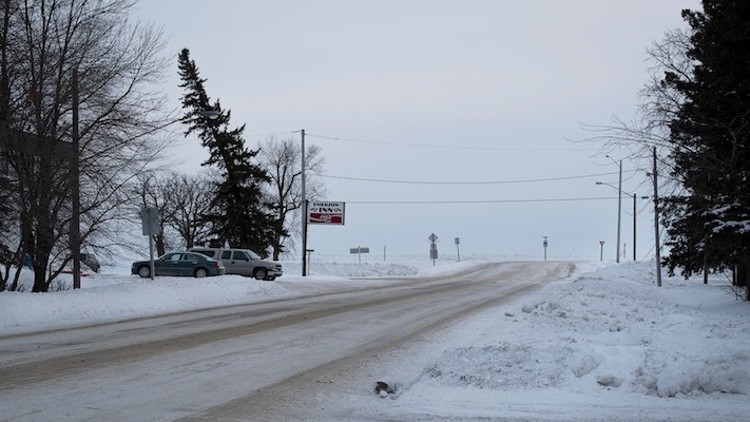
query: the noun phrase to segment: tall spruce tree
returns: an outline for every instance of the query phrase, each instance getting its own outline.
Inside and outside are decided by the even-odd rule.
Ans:
[[[703,12],[683,10],[682,15],[692,29],[691,44],[687,55],[694,63],[692,74],[686,77],[675,73],[666,72],[663,84],[673,87],[684,94],[685,100],[670,125],[674,167],[672,175],[686,187],[686,195],[666,198],[663,214],[666,220],[670,255],[665,259],[671,273],[679,266],[685,276],[706,269],[718,270],[741,268],[740,280],[746,279],[750,261],[750,138],[750,14],[750,2],[743,0],[703,0]]]
[[[181,121],[189,126],[184,136],[194,133],[200,138],[203,146],[209,150],[210,156],[202,165],[216,168],[220,174],[220,179],[215,183],[211,207],[212,211],[203,216],[205,222],[211,226],[212,236],[221,243],[227,243],[232,247],[252,249],[262,256],[267,256],[269,247],[273,240],[273,219],[269,212],[269,205],[264,203],[262,185],[270,181],[268,174],[258,165],[253,162],[259,151],[246,148],[243,136],[245,125],[232,129],[228,127],[232,111],[224,111],[218,100],[211,103],[204,86],[205,80],[200,78],[198,69],[194,61],[190,59],[189,49],[183,49],[178,56],[179,75],[182,81],[180,87],[186,91],[182,98],[182,103],[185,113]],[[212,112],[217,115],[210,115],[206,112]]]

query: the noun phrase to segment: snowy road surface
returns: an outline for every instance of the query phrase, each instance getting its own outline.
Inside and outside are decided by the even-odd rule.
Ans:
[[[312,292],[297,297],[82,328],[0,337],[0,419],[4,421],[105,420],[132,421],[161,420],[235,421],[240,420],[291,420],[307,417],[317,420],[348,420],[377,418],[377,408],[347,407],[344,401],[333,408],[315,406],[317,396],[338,391],[366,391],[371,393],[379,374],[373,372],[393,350],[406,351],[437,331],[459,323],[464,318],[498,304],[510,301],[547,281],[564,278],[574,270],[570,263],[484,263],[456,275],[403,279],[361,285],[356,289],[328,293]]]

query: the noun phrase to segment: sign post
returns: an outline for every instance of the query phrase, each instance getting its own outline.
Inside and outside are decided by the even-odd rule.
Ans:
[[[370,252],[369,247],[359,247],[355,248],[350,248],[350,254],[358,254],[358,259],[360,265],[361,263],[361,255],[364,253],[368,253]]]
[[[153,235],[158,234],[159,230],[160,217],[158,208],[154,207],[146,207],[141,209],[142,229],[142,234],[148,236],[149,242],[150,264],[150,271],[151,279],[154,280],[155,275],[155,271],[153,247]]]
[[[305,201],[304,203],[303,215],[305,216],[303,222],[303,231],[302,242],[303,246],[302,265],[302,277],[307,276],[307,264],[308,258],[307,254],[308,232],[308,227],[310,224],[319,225],[344,225],[345,209],[345,202],[319,201]],[[303,155],[304,153],[304,130],[302,131],[303,145]]]
[[[430,248],[430,257],[433,261],[433,267],[435,264],[435,262],[438,258],[438,251],[436,243],[437,239],[438,241],[438,236],[436,236],[433,232],[428,238],[428,239],[431,243]]]
[[[601,240],[603,241],[599,241],[600,245],[600,261],[603,261],[603,249],[605,242],[605,241]]]
[[[460,256],[460,252],[459,247],[460,243],[460,239],[461,238],[457,237],[456,236],[455,241],[454,239],[457,250],[457,260],[459,263],[461,259]]]

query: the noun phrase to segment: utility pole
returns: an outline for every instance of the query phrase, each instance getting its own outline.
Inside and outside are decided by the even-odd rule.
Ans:
[[[636,197],[634,191],[633,196],[633,261],[637,260],[636,259],[635,254],[635,232],[636,234],[635,227],[635,220],[636,212],[637,212],[635,203]]]
[[[301,186],[302,214],[301,218],[302,230],[302,275],[303,277],[307,276],[307,233],[308,225],[307,216],[308,204],[306,194],[306,162],[305,139],[305,131],[303,128],[301,131]]]
[[[659,225],[658,189],[657,174],[657,164],[656,147],[653,147],[653,175],[654,197],[654,217],[655,239],[655,252],[656,264],[657,286],[661,287],[662,283],[660,259],[660,248]]]
[[[618,192],[618,211],[617,234],[617,253],[616,262],[619,263],[620,261],[620,253],[621,231],[621,215],[622,193],[622,160],[620,160],[618,165],[619,169]]]
[[[72,215],[70,225],[70,246],[73,262],[73,289],[81,289],[80,245],[80,188],[79,149],[79,98],[78,69],[74,68],[72,72],[72,139],[70,164],[71,176],[71,189]]]

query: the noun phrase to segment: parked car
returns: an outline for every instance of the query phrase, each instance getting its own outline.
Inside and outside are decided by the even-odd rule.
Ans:
[[[226,270],[222,262],[198,253],[184,252],[170,252],[154,260],[155,275],[160,276],[190,276],[198,278],[209,276],[224,275]],[[143,278],[147,278],[151,276],[151,265],[150,261],[137,261],[132,264],[131,273],[134,275],[138,275]]]
[[[283,275],[282,265],[277,262],[263,259],[257,254],[251,250],[245,249],[224,248],[194,247],[188,251],[204,254],[209,257],[220,260],[226,268],[226,274],[237,274],[245,276],[249,276],[259,280],[267,280],[271,281]]]

